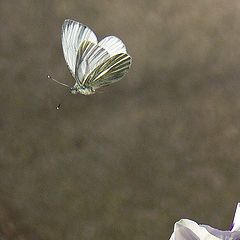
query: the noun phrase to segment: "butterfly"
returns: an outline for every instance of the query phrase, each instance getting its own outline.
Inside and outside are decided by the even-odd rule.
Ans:
[[[84,95],[90,95],[95,93],[98,88],[107,86],[120,80],[121,80],[128,71],[131,65],[132,59],[128,53],[125,46],[121,40],[114,36],[108,36],[98,42],[96,35],[90,28],[74,20],[66,19],[62,26],[62,46],[65,60],[72,75],[75,80],[75,84],[71,87],[66,84],[59,82],[48,75],[49,78],[69,88],[71,93],[74,94],[80,93]]]

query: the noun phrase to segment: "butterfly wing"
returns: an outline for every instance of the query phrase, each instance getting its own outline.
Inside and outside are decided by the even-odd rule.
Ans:
[[[75,77],[75,70],[77,55],[81,44],[85,41],[91,42],[93,44],[97,44],[97,38],[93,31],[91,29],[84,25],[80,23],[73,20],[69,19],[65,20],[62,26],[62,45],[64,56],[71,74]]]
[[[109,53],[103,48],[99,46],[88,41],[84,41],[81,45],[78,52],[77,56],[75,72],[76,79],[77,83],[81,84],[82,86],[85,82],[86,78],[86,76],[90,73],[98,66],[105,61],[110,57]]]
[[[127,54],[126,47],[120,39],[114,36],[109,36],[105,38],[97,44],[97,39],[94,33],[87,27],[79,23],[72,20],[65,20],[62,33],[62,42],[65,59],[72,74],[75,78],[78,84],[91,86],[96,89],[102,86],[106,86],[121,79],[127,72],[131,64],[131,57]]]
[[[107,50],[111,57],[112,56],[113,56],[120,53],[127,53],[126,47],[125,46],[122,41],[118,38],[114,36],[110,36],[106,37],[99,42],[98,45],[106,50]]]
[[[118,54],[113,56],[109,58],[104,62],[102,63],[91,72],[87,77],[85,82],[86,86],[91,86],[94,90],[98,88],[103,86],[107,86],[118,81],[122,79],[122,78],[128,71],[131,65],[131,57],[126,53],[120,53]]]

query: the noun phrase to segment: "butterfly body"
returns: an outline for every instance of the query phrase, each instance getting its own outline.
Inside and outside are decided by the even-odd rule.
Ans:
[[[74,86],[70,88],[70,92],[73,94],[82,93],[80,94],[86,95],[90,95],[95,93],[95,91],[92,87],[88,87],[83,85],[80,85],[76,83],[75,84]]]
[[[118,38],[114,36],[110,36],[106,37],[99,42],[98,41],[96,36],[92,30],[86,26],[73,20],[66,19],[62,27],[62,46],[65,60],[72,75],[76,82],[73,87],[70,88],[70,93],[75,94],[80,93],[84,95],[89,95],[94,94],[97,89],[104,86],[107,86],[122,79],[130,67],[131,63],[131,56],[127,53],[126,48],[122,41]]]

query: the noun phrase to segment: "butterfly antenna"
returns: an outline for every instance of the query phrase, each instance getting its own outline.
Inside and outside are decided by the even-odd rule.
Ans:
[[[47,78],[50,79],[63,86],[70,88],[70,86],[64,83],[62,83],[53,78],[52,76],[48,75],[47,74]]]

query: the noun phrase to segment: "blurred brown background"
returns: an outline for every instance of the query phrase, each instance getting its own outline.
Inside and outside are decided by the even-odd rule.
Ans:
[[[169,239],[174,222],[182,218],[190,218],[223,229],[229,229],[236,203],[240,200],[239,185],[240,161],[240,2],[236,0],[101,0],[62,0],[56,1],[0,0],[0,33],[0,107],[0,239],[69,240],[81,239],[118,240],[150,240]],[[133,65],[128,75],[120,82],[104,89],[104,93],[98,93],[92,96],[73,95],[66,98],[60,111],[54,109],[67,90],[48,80],[45,75],[51,74],[59,80],[69,84],[73,82],[64,60],[61,47],[61,26],[65,18],[75,19],[91,27],[99,38],[109,35],[116,35],[122,39],[133,58]]]

